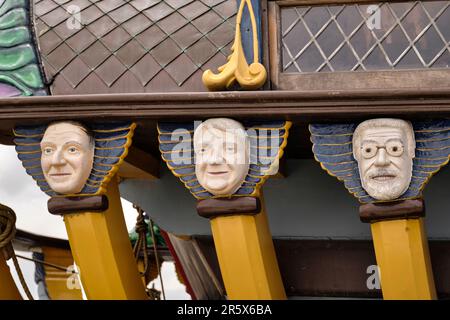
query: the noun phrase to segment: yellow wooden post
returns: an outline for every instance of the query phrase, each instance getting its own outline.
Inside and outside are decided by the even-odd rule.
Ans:
[[[1,249],[0,250],[0,300],[22,300],[20,293],[13,279],[8,266],[5,258]]]
[[[430,260],[427,239],[425,231],[423,218],[417,218],[413,219],[401,219],[380,221],[372,223],[371,227],[375,250],[377,263],[380,269],[381,285],[384,299],[436,299],[436,294]]]
[[[139,274],[126,227],[121,205],[117,181],[115,177],[109,184],[107,194],[109,202],[109,208],[104,212],[99,213],[89,212],[65,215],[64,219],[74,259],[79,269],[82,283],[88,299],[148,299]]]
[[[278,265],[277,260],[265,210],[263,200],[261,204],[262,209],[260,213],[255,215],[244,215],[218,216],[211,219],[211,225],[215,246],[226,291],[229,299],[234,300],[250,299],[254,300],[261,299],[287,299]]]
[[[51,300],[82,300],[82,293],[80,288],[77,283],[79,280],[77,275],[70,273],[70,271],[59,270],[47,265],[43,265],[45,272],[45,282],[48,294]],[[69,268],[69,270],[73,270],[74,259],[70,250],[68,249],[63,249],[45,246],[41,248],[43,253],[45,262]]]

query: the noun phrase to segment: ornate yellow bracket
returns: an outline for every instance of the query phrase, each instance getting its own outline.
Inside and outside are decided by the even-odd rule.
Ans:
[[[204,84],[210,91],[214,91],[228,89],[237,81],[243,89],[252,90],[260,88],[265,82],[267,78],[267,73],[265,68],[259,61],[259,53],[258,34],[254,10],[250,0],[242,0],[237,14],[236,25],[235,38],[231,54],[228,58],[228,62],[218,68],[219,73],[217,75],[208,69],[203,73],[202,80]],[[240,25],[241,27],[242,16],[245,4],[249,12],[253,33],[253,63],[248,65],[243,48],[242,43]]]
[[[229,300],[286,300],[286,295],[277,259],[263,199],[261,192],[261,210],[257,215],[242,214],[224,215],[211,218],[211,227],[219,264],[227,295]]]
[[[404,219],[381,221],[371,224],[371,228],[372,232],[377,263],[380,267],[381,283],[383,299],[422,300],[436,299],[436,293],[431,265],[428,245],[423,218],[416,219]]]

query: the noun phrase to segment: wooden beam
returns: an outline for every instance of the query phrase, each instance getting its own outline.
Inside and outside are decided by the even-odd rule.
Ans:
[[[373,243],[371,240],[339,240],[335,239],[321,240],[316,240],[294,238],[273,239],[284,283],[288,296],[297,296],[373,298],[382,298],[380,283],[376,281],[376,261]],[[450,240],[430,240],[430,254],[437,291],[439,299],[450,299],[450,293]],[[219,265],[212,236],[195,236],[194,238],[214,274],[221,281]]]
[[[328,119],[364,119],[375,116],[400,116],[406,119],[414,119],[426,117],[450,117],[450,87],[437,89],[405,88],[401,89],[341,90],[229,92],[199,93],[166,93],[93,95],[4,98],[0,99],[0,120],[4,130],[11,130],[14,124],[34,124],[58,120],[102,121],[107,120],[151,120],[189,121],[215,117],[232,117],[238,119],[258,118],[263,119],[288,119],[295,118],[307,121],[324,121]]]
[[[203,204],[198,205],[197,209],[200,215],[209,217],[216,250],[221,272],[228,298],[232,300],[258,300],[262,299],[285,300],[286,296],[271,235],[264,203],[262,198],[258,201],[251,201],[251,197],[246,199],[231,199],[228,205],[223,204],[228,200],[218,200],[212,199],[202,200]],[[238,214],[240,208],[241,206],[243,214]],[[256,210],[261,212],[248,214]],[[216,210],[216,214],[210,214]],[[223,215],[226,211],[227,215]]]
[[[120,194],[115,176],[109,183],[107,194],[110,208],[103,212],[90,212],[66,214],[64,220],[74,259],[79,269],[82,284],[88,299],[103,300],[144,300],[148,298],[138,270],[129,239],[123,215],[123,211],[120,200]]]
[[[45,281],[49,297],[53,300],[83,300],[82,296],[81,287],[76,285],[76,281],[79,281],[77,274],[72,274],[68,271],[62,271],[47,265],[43,265],[45,272]],[[52,247],[42,247],[42,251],[44,255],[45,262],[69,268],[74,266],[74,260],[71,251],[67,249],[63,249]]]
[[[131,146],[129,149],[128,154],[123,163],[120,167],[118,173],[118,177],[125,179],[129,178],[142,179],[158,179],[160,172],[160,161],[156,157],[151,154],[147,153],[136,147]]]
[[[393,300],[427,300],[436,299],[436,292],[432,270],[427,238],[424,226],[424,222],[423,218],[417,218],[415,219],[408,219],[388,220],[376,222],[371,224],[372,233],[377,263],[380,269],[381,285],[384,299]]]
[[[361,3],[359,4],[366,3],[373,3],[373,0],[267,0],[271,2],[276,2],[277,5],[284,6],[289,6],[310,5],[316,5],[318,6],[330,4],[342,4]],[[381,0],[377,2],[387,2],[391,0],[389,0]],[[405,1],[407,0],[402,0]]]

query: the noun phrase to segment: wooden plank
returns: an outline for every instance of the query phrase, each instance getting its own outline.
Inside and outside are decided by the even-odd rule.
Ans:
[[[78,289],[75,282],[78,276],[66,271],[59,270],[47,265],[43,265],[45,272],[45,281],[48,294],[51,300],[83,300],[82,296],[81,287]],[[44,256],[45,262],[68,268],[74,266],[74,260],[71,251],[66,249],[66,250],[53,247],[42,247],[42,252]]]
[[[275,0],[267,0],[270,2],[275,2],[280,6],[288,6],[311,5],[315,5],[338,4],[348,4],[359,3],[363,4],[368,3],[394,2],[412,2],[414,1],[406,0],[398,0],[394,1],[390,0],[381,0],[377,1],[371,0],[283,0],[279,1]],[[433,1],[431,0],[423,0],[424,2],[429,1]]]
[[[311,240],[293,239],[289,240],[273,239],[285,288],[288,296],[317,296],[373,298],[381,298],[381,289],[368,289],[367,280],[374,272],[367,272],[368,267],[376,264],[373,242],[369,240]],[[450,241],[429,241],[431,259],[438,298],[450,298],[450,275],[448,271],[450,267]],[[212,269],[221,281],[220,272],[212,238],[208,236],[196,236],[195,239]]]
[[[323,90],[236,92],[165,94],[89,95],[75,96],[56,96],[0,99],[0,121],[4,131],[13,129],[14,124],[41,124],[51,121],[68,119],[87,121],[122,120],[159,120],[184,121],[199,120],[211,117],[231,117],[239,119],[257,118],[266,119],[303,119],[303,121],[323,121],[349,119],[365,119],[376,116],[399,116],[406,119],[420,119],[434,117],[450,117],[450,87],[446,88],[419,88],[385,89]]]
[[[123,163],[120,167],[117,175],[121,178],[148,179],[155,179],[159,178],[160,170],[160,161],[154,156],[136,147],[132,146],[129,149],[128,154]]]
[[[419,90],[429,88],[437,89],[450,87],[450,69],[445,69],[439,70],[424,69],[422,70],[407,70],[385,71],[344,72],[308,73],[281,73],[275,78],[279,80],[275,85],[276,89],[283,90],[299,90],[303,91],[310,90],[337,90],[342,91],[365,90],[380,90],[394,88],[401,90]]]
[[[280,32],[279,29],[280,23],[279,12],[279,6],[273,2],[268,2],[268,8],[269,12],[268,13],[269,46],[270,58],[269,67],[271,83],[273,88],[277,87],[279,83],[280,66],[281,60],[279,56],[280,50],[281,50],[280,43],[278,40]]]

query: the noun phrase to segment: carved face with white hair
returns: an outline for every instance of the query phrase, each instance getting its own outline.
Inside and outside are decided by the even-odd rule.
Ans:
[[[244,181],[249,169],[249,144],[248,137],[243,126],[238,122],[234,120],[225,118],[213,118],[204,122],[197,127],[194,134],[194,147],[196,158],[195,172],[198,180],[201,186],[214,195],[231,195],[237,191]]]
[[[377,200],[394,200],[400,197],[408,188],[411,181],[412,173],[412,161],[415,156],[415,145],[414,132],[411,123],[408,121],[397,119],[386,119],[382,118],[369,120],[362,122],[356,129],[353,136],[353,154],[358,163],[362,186],[370,196]]]

